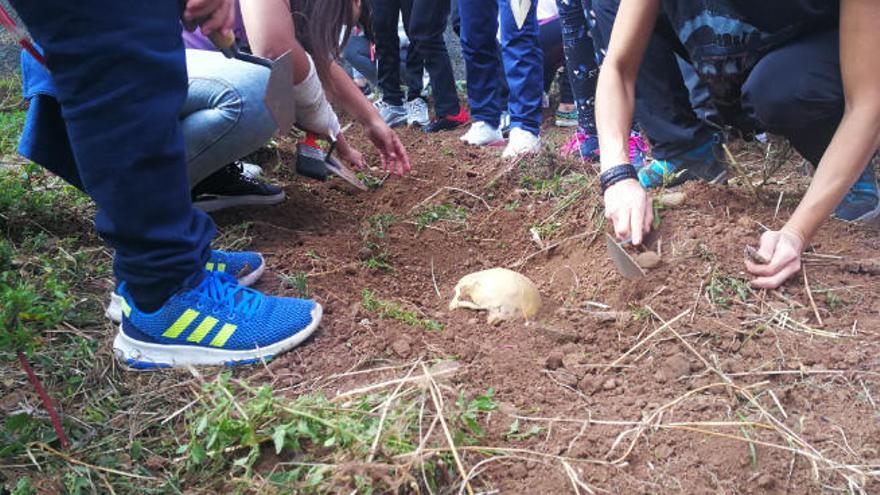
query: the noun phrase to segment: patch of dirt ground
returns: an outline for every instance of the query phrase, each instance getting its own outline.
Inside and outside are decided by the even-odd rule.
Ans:
[[[815,493],[864,489],[866,493],[880,493],[880,356],[880,279],[870,270],[853,269],[854,262],[876,259],[879,244],[878,229],[832,221],[822,228],[804,259],[810,294],[800,274],[778,291],[750,291],[742,262],[744,245],[756,242],[764,228],[780,228],[807,184],[791,160],[762,188],[763,198],[758,201],[740,179],[728,187],[688,184],[681,189],[688,195],[683,206],[660,210],[661,222],[649,246],[662,260],[642,281],[627,281],[618,275],[606,254],[603,216],[591,167],[547,153],[511,165],[500,160],[500,148],[476,149],[460,144],[461,131],[430,135],[410,129],[400,133],[412,160],[414,172],[403,178],[389,177],[371,192],[356,192],[337,179],[323,184],[279,172],[289,198],[282,205],[225,212],[214,217],[222,227],[250,221],[251,248],[265,254],[270,272],[257,287],[270,293],[295,295],[304,288],[326,308],[320,330],[306,344],[269,364],[247,372],[295,395],[321,384],[329,396],[400,376],[418,359],[455,359],[462,366],[447,385],[471,398],[491,388],[500,407],[487,418],[488,429],[478,444],[504,450],[506,456],[476,466],[488,456],[472,450],[461,451],[465,470],[475,469],[472,485],[485,493]],[[487,326],[484,313],[447,309],[457,280],[470,272],[498,266],[512,268],[530,277],[541,290],[545,306],[533,321]],[[440,332],[378,316],[362,306],[363,289],[444,326]],[[443,204],[465,213],[432,222],[419,214]],[[759,183],[760,173],[749,160],[756,145],[741,145],[735,151]],[[292,164],[289,143],[284,143],[268,163]],[[378,157],[355,129],[350,138],[376,164]],[[507,435],[516,420],[524,432],[537,425],[538,435]],[[568,136],[549,128],[546,141],[560,141]],[[304,272],[306,284],[288,283],[295,274]]]

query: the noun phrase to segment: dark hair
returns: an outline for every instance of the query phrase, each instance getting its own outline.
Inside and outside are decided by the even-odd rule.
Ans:
[[[331,63],[339,56],[341,48],[347,44],[352,29],[360,19],[355,18],[353,0],[291,0],[291,10],[296,29],[296,36],[303,47],[311,56],[320,75],[325,75],[329,69]],[[366,4],[366,0],[362,0],[362,5]]]

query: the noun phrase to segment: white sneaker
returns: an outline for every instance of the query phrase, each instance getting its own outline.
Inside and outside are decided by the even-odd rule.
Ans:
[[[518,127],[513,127],[510,133],[508,143],[502,155],[502,158],[514,158],[526,154],[533,154],[538,152],[540,148],[540,141],[539,137]]]
[[[407,125],[414,125],[425,126],[430,122],[427,104],[423,98],[418,98],[406,102],[405,106],[407,114]]]
[[[495,128],[484,122],[478,121],[473,123],[467,133],[460,137],[460,140],[471,145],[488,145],[503,140],[502,134],[499,128]]]

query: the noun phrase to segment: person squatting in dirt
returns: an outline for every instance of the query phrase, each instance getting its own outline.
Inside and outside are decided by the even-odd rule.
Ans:
[[[198,26],[203,34],[229,35],[236,22],[237,5],[233,0],[170,0],[131,3],[102,0],[30,2],[11,0],[44,55],[48,72],[26,52],[22,56],[24,95],[31,101],[19,149],[22,155],[38,163],[89,195],[97,203],[96,230],[114,250],[114,272],[117,282],[108,315],[121,320],[113,346],[119,359],[135,368],[248,363],[270,358],[301,343],[319,326],[322,307],[312,300],[267,296],[248,287],[266,270],[260,254],[211,250],[216,227],[208,215],[192,206],[191,180],[213,172],[192,151],[194,137],[211,134],[199,126],[215,126],[202,114],[194,125],[185,111],[192,102],[195,83],[187,78],[187,58],[181,34],[181,22],[190,32]],[[273,58],[291,49],[293,57],[293,98],[297,126],[329,136],[339,135],[338,119],[324,96],[323,80],[331,97],[367,128],[367,134],[377,147],[387,170],[400,175],[410,170],[409,159],[399,140],[333,60],[340,50],[340,35],[359,20],[360,0],[245,0],[241,1],[244,26],[251,25],[249,43],[257,55]],[[211,156],[215,164],[263,144],[271,133],[263,115],[257,129],[237,129],[251,137]],[[230,70],[222,79],[240,93],[248,93],[254,71],[232,62],[211,67],[211,71]],[[361,160],[355,150],[347,152],[351,161]],[[297,30],[294,25],[303,19],[312,20]]]
[[[880,140],[880,88],[872,69],[880,64],[880,10],[874,0],[747,0],[593,0],[600,24],[614,27],[598,83],[596,107],[601,156],[601,181],[606,212],[618,237],[640,244],[652,223],[653,213],[647,190],[691,180],[726,182],[727,169],[722,153],[720,132],[695,116],[675,56],[685,56],[706,85],[719,118],[727,126],[747,135],[766,130],[787,137],[795,149],[817,168],[814,178],[795,212],[781,229],[762,234],[757,259],[745,259],[747,270],[754,275],[753,287],[776,288],[801,269],[801,255],[813,235],[830,214],[848,221],[869,221],[880,215],[876,177],[876,154]],[[655,161],[637,172],[629,160],[627,145],[633,113],[650,138]]]

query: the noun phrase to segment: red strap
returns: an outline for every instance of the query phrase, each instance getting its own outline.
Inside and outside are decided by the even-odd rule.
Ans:
[[[40,63],[41,65],[46,66],[45,58],[39,53],[28,39],[24,32],[19,28],[0,3],[0,24],[7,28],[8,31],[18,37],[18,43]]]

